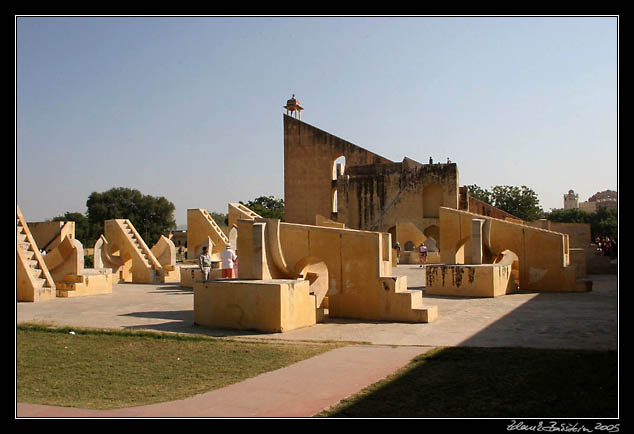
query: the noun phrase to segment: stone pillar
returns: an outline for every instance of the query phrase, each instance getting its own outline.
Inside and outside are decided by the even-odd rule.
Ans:
[[[472,264],[482,264],[483,257],[482,238],[482,230],[485,220],[483,219],[472,219],[472,235],[471,239],[472,247]]]
[[[261,222],[253,223],[253,276],[255,279],[264,280],[266,276],[265,270],[266,270],[265,241],[265,237],[264,233],[265,229],[265,223]]]

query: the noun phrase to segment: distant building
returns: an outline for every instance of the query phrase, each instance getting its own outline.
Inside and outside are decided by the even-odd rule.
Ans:
[[[578,208],[581,210],[590,213],[596,211],[597,207],[595,202],[580,202]]]
[[[596,204],[596,208],[603,206],[610,209],[618,209],[618,192],[610,190],[604,190],[606,191],[599,192],[595,194],[588,199],[588,202]]]
[[[175,230],[170,233],[169,237],[172,241],[174,244],[176,248],[181,247],[186,247],[187,245],[187,231],[185,230]]]
[[[570,189],[568,193],[564,195],[564,209],[572,209],[579,208],[578,195],[579,194],[574,193],[574,190]]]
[[[587,202],[579,202],[578,195],[571,189],[564,196],[564,209],[575,209],[577,208],[583,211],[590,212],[594,212],[600,207],[606,207],[610,209],[618,209],[618,195],[617,191],[607,190],[599,192],[590,197]]]

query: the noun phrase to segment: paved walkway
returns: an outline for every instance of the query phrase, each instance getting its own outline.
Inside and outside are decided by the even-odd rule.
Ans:
[[[151,405],[114,410],[90,410],[17,403],[17,417],[108,417],[127,418],[166,417],[170,418],[183,417],[193,418],[214,417],[310,417],[335,403],[384,378],[406,364],[417,355],[426,352],[427,348],[409,347],[358,346],[354,345],[339,348],[281,369],[261,375],[227,387],[182,400]]]
[[[520,293],[492,299],[425,296],[424,303],[438,306],[439,318],[431,324],[410,324],[339,319],[329,319],[323,323],[289,332],[268,334],[203,328],[193,324],[193,291],[175,285],[145,285],[125,284],[115,285],[112,294],[64,299],[60,298],[38,303],[17,303],[16,322],[35,322],[82,327],[142,329],[172,332],[206,334],[211,336],[291,341],[339,341],[358,342],[298,363],[224,388],[179,401],[124,409],[103,411],[55,407],[16,403],[16,417],[309,417],[391,374],[420,354],[435,346],[516,346],[545,348],[616,349],[618,345],[618,287],[616,275],[592,275],[593,291],[585,293]],[[408,288],[424,288],[424,273],[417,266],[398,266],[393,274],[408,276]]]

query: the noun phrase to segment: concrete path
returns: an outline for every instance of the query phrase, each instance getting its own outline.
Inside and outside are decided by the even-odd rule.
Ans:
[[[261,375],[227,387],[182,400],[151,405],[114,410],[90,410],[17,403],[17,417],[63,417],[72,418],[81,417],[156,418],[261,417],[310,417],[366,387],[390,375],[419,354],[424,353],[429,348],[413,347],[353,346],[339,348],[284,368]]]
[[[323,323],[289,332],[268,334],[230,330],[208,329],[193,324],[193,291],[174,284],[158,285],[119,284],[114,286],[112,294],[64,299],[60,298],[38,303],[16,303],[16,322],[36,322],[79,327],[144,329],[171,332],[205,334],[210,336],[290,341],[345,341],[357,343],[225,388],[180,401],[112,411],[99,411],[52,407],[18,403],[16,407],[16,417],[309,417],[391,374],[416,356],[435,346],[516,346],[542,348],[618,349],[618,284],[616,275],[592,275],[593,291],[585,293],[519,293],[491,299],[424,296],[424,303],[438,306],[438,320],[429,324],[411,324],[340,319],[329,319]],[[416,266],[400,266],[394,269],[394,275],[408,275],[408,288],[422,290],[424,286],[424,272]]]

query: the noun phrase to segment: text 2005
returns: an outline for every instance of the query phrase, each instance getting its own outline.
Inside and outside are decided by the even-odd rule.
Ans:
[[[610,433],[614,433],[619,432],[620,428],[620,424],[617,424],[605,425],[601,423],[597,423],[594,428],[595,430],[600,431],[604,431]]]

